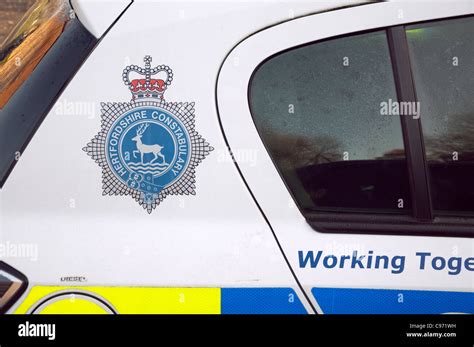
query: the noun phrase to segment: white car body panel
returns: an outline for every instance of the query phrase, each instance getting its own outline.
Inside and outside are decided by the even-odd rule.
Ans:
[[[285,186],[260,138],[249,110],[247,88],[254,70],[263,60],[283,50],[317,40],[354,32],[432,19],[472,14],[472,2],[442,2],[436,3],[408,2],[374,4],[308,16],[264,30],[245,40],[230,53],[223,65],[218,81],[217,96],[220,116],[231,150],[249,147],[254,148],[259,161],[255,166],[245,161],[238,161],[238,165],[279,239],[297,276],[308,290],[316,285],[321,287],[396,288],[473,291],[473,274],[466,270],[454,278],[445,271],[419,270],[415,252],[428,251],[446,258],[454,256],[472,257],[474,242],[470,239],[442,237],[338,234],[315,232],[304,219]],[[362,255],[372,249],[375,254],[390,255],[407,255],[407,267],[402,274],[393,274],[387,270],[347,269],[299,269],[298,250],[323,250],[328,254],[341,255],[350,254],[357,249]],[[364,17],[363,21],[353,19]]]
[[[97,38],[101,38],[112,24],[113,24],[132,2],[132,0],[71,0],[71,4],[74,10],[74,12],[87,30]]]

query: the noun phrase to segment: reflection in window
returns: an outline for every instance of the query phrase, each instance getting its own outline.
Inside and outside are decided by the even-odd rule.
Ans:
[[[409,188],[400,118],[396,115],[381,115],[381,102],[397,99],[387,41],[385,32],[376,32],[317,43],[291,50],[271,58],[257,69],[250,87],[250,105],[257,128],[272,158],[300,206],[308,210],[330,210],[408,213],[410,206]]]
[[[0,44],[5,40],[7,36],[12,30],[15,25],[33,4],[36,0],[2,0],[0,3]]]
[[[37,0],[28,10],[0,45],[0,110],[4,107],[15,93],[28,78],[62,33],[66,24],[70,19],[70,13],[71,9],[68,0]]]
[[[409,44],[416,89],[421,108],[421,118],[425,144],[430,173],[431,193],[435,210],[447,212],[474,211],[474,42],[474,19],[471,17],[425,24],[409,26],[406,31]]]

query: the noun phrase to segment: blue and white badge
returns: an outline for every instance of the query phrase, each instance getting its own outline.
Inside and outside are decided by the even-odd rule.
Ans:
[[[150,213],[168,195],[195,194],[195,167],[214,149],[194,130],[194,103],[186,103],[166,102],[163,97],[164,92],[171,83],[173,75],[172,71],[166,64],[151,68],[151,57],[146,56],[144,69],[134,65],[126,68],[123,73],[123,80],[132,93],[132,101],[128,103],[102,103],[102,129],[84,149],[102,168],[103,186],[103,195],[130,195]],[[130,73],[143,75],[130,81]],[[150,78],[163,73],[161,78]]]

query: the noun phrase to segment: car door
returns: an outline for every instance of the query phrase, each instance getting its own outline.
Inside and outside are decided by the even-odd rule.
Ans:
[[[471,128],[474,110],[471,97],[473,88],[472,41],[474,26],[471,2],[393,2],[374,4],[305,16],[259,31],[234,47],[223,64],[218,79],[216,94],[219,115],[230,150],[249,147],[256,150],[257,166],[236,158],[236,163],[255,200],[265,215],[291,266],[317,311],[327,313],[419,313],[472,312],[473,210],[471,175]]]

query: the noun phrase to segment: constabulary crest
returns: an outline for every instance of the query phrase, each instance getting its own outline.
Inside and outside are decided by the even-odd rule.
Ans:
[[[83,149],[102,168],[103,195],[129,195],[150,213],[169,195],[195,195],[195,170],[198,165],[213,149],[195,130],[194,102],[165,102],[164,93],[173,80],[173,72],[167,65],[161,65],[151,68],[152,57],[145,56],[145,69],[134,65],[126,67],[123,73],[123,80],[132,93],[132,101],[119,103],[102,103],[101,130]],[[132,73],[140,75],[138,79],[129,79]]]

